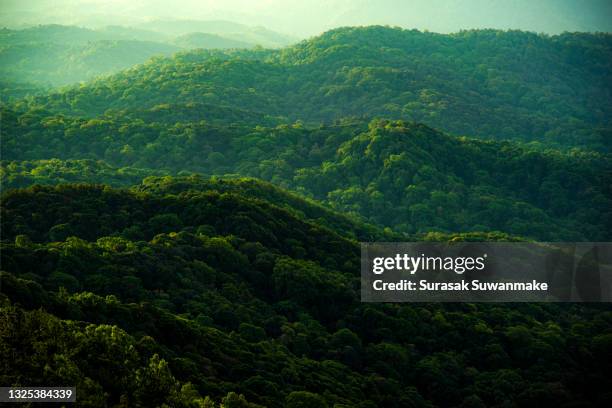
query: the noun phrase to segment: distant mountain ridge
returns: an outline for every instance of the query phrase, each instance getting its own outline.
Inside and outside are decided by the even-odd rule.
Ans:
[[[291,38],[267,29],[220,21],[216,22],[194,21],[186,25],[182,22],[165,21],[167,22],[154,22],[144,25],[154,29],[146,29],[135,27],[111,26],[95,29],[73,26],[65,26],[56,24],[35,26],[19,30],[10,30],[5,28],[0,30],[0,72],[7,83],[15,83],[14,88],[18,88],[17,84],[26,83],[51,87],[67,85],[89,80],[97,76],[111,74],[144,62],[154,56],[168,56],[179,51],[199,48],[218,49],[241,48],[251,48],[257,45],[268,47],[279,47],[296,41]]]
[[[612,127],[612,34],[568,34],[548,36],[516,31],[476,30],[447,35],[382,27],[350,28],[334,29],[320,36],[277,51],[218,52],[196,51],[181,53],[169,59],[159,59],[154,62],[49,98],[40,98],[35,102],[64,113],[94,116],[109,109],[141,109],[169,103],[207,103],[313,123],[328,122],[348,116],[397,118],[425,123],[454,134],[491,138],[537,141],[558,146],[580,146],[610,152]],[[163,87],[150,87],[151,82],[165,83]]]
[[[344,27],[279,50],[261,47],[214,49],[244,41],[219,34],[169,32],[203,27],[170,23],[155,41],[142,41],[153,27],[108,27],[69,41],[76,28],[45,27],[50,43],[33,30],[20,38],[5,30],[0,58],[12,57],[1,67],[0,256],[0,384],[75,386],[79,405],[91,407],[255,408],[558,407],[608,406],[612,384],[612,311],[610,304],[516,303],[369,303],[360,300],[360,242],[610,241],[612,237],[612,192],[610,35],[577,33],[551,36],[480,29],[448,35],[380,27]],[[43,86],[13,82],[25,77],[64,82],[95,74],[94,68],[112,71],[161,47],[173,47],[176,36],[190,45],[210,48],[155,56],[118,73],[45,93]],[[423,272],[422,279],[440,280],[441,274]],[[100,34],[113,38],[86,40]]]
[[[255,44],[223,37],[219,35],[215,34],[196,32],[181,35],[173,40],[174,43],[179,46],[185,48],[223,49],[232,48],[252,48]]]
[[[113,40],[163,41],[168,38],[165,34],[145,30],[119,26],[109,26],[97,29],[92,29],[84,27],[53,24],[47,25],[39,25],[17,30],[4,28],[0,30],[0,44],[5,45],[10,45],[34,43],[77,44],[85,44],[92,41]]]
[[[278,48],[289,45],[298,41],[298,39],[292,36],[279,33],[260,26],[250,26],[234,22],[222,20],[153,20],[148,22],[139,24],[135,27],[158,32],[171,36],[179,36],[194,33],[201,33],[214,34],[238,41],[248,42],[266,47]]]

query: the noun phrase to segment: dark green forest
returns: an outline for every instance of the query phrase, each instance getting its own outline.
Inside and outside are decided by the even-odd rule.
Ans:
[[[339,28],[281,50],[245,46],[252,38],[282,41],[264,29],[250,29],[250,37],[227,37],[227,27],[193,22],[182,26],[159,22],[136,28],[79,29],[56,26],[0,33],[0,58],[20,48],[32,71],[20,71],[23,58],[2,61],[3,72],[40,72],[59,79],[46,64],[65,60],[62,53],[94,47],[102,63],[115,64],[109,54],[98,54],[104,42],[142,60],[123,46],[154,38],[155,45],[208,48],[155,57],[131,69],[50,91],[46,82],[2,76],[0,199],[0,385],[76,386],[78,407],[361,407],[608,407],[612,401],[612,310],[608,304],[360,303],[360,241],[611,241],[612,224],[611,88],[612,38],[609,34],[568,33],[552,36],[518,31],[474,30],[447,35],[386,27]],[[60,63],[54,69],[70,78],[85,72],[76,56],[68,73]],[[59,44],[40,55],[34,50],[46,41]]]
[[[250,402],[267,406],[501,406],[534,403],[549,406],[582,402],[585,407],[603,403],[608,397],[601,392],[611,385],[605,362],[610,362],[612,314],[607,307],[556,304],[497,306],[468,304],[442,305],[361,304],[358,299],[359,240],[385,239],[383,235],[292,197],[268,185],[246,180],[231,182],[149,177],[144,184],[126,191],[102,186],[76,185],[31,188],[9,192],[2,198],[3,280],[3,353],[9,353],[11,344],[18,352],[3,356],[3,381],[55,383],[76,383],[82,405],[199,406],[204,395],[217,399],[239,393]],[[509,240],[505,234],[459,234],[455,239],[482,240]],[[433,233],[419,239],[444,240],[452,236]],[[223,406],[252,406],[238,402]]]

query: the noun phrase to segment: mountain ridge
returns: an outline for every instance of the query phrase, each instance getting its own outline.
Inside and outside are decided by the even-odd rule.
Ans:
[[[337,29],[294,46],[275,51],[251,50],[212,53],[207,51],[181,53],[171,58],[159,59],[139,67],[61,94],[34,98],[31,103],[69,114],[71,110],[92,117],[107,110],[136,108],[131,101],[136,98],[148,108],[163,103],[212,103],[244,110],[263,111],[272,116],[286,117],[290,121],[300,120],[313,124],[321,122],[329,123],[347,116],[383,117],[421,122],[454,134],[488,138],[539,141],[561,147],[583,147],[610,152],[612,76],[612,36],[608,34],[567,34],[556,36],[545,36],[514,31],[479,30],[446,35],[381,27]],[[150,87],[155,82],[164,82],[164,87]],[[90,104],[94,92],[99,101]],[[380,47],[387,43],[395,47]]]
[[[0,173],[0,384],[15,386],[75,386],[79,405],[95,407],[260,408],[486,407],[537,406],[544,408],[611,405],[612,313],[608,304],[518,303],[362,303],[360,242],[499,242],[610,241],[612,230],[612,157],[610,153],[610,35],[565,34],[553,37],[513,31],[480,30],[447,35],[376,26],[363,28],[341,28],[279,51],[264,48],[185,51],[170,57],[157,57],[119,73],[47,93],[35,93],[0,105],[2,152]],[[28,94],[27,83],[15,88],[3,80],[0,86],[16,96]],[[132,36],[135,32],[111,26],[107,33]]]
[[[282,187],[323,202],[340,212],[349,213],[396,232],[412,234],[435,230],[448,232],[497,231],[544,240],[604,240],[609,236],[607,226],[612,224],[609,185],[605,182],[612,172],[612,161],[609,155],[579,150],[563,152],[514,143],[453,137],[421,124],[385,120],[361,121],[331,126],[309,127],[299,123],[269,127],[242,125],[229,126],[204,122],[171,123],[134,121],[130,118],[77,119],[31,112],[20,114],[4,112],[5,130],[13,136],[5,140],[5,161],[2,166],[8,183],[18,183],[18,179],[37,180],[33,172],[57,172],[42,162],[39,168],[25,172],[9,160],[83,159],[106,160],[112,167],[125,167],[126,174],[138,174],[137,169],[150,169],[177,174],[183,171],[215,175],[236,174],[264,179]],[[101,141],[99,134],[114,135]]]

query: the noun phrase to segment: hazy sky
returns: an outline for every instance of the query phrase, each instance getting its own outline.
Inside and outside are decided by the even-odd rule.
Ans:
[[[300,37],[311,36],[333,27],[348,25],[386,24],[442,32],[450,32],[470,28],[482,28],[521,29],[540,32],[556,33],[564,31],[612,31],[612,0],[0,0],[0,25],[11,27],[23,25],[56,23],[71,24],[93,27],[113,24],[134,25],[150,19],[225,19],[252,25],[262,25],[274,30]]]

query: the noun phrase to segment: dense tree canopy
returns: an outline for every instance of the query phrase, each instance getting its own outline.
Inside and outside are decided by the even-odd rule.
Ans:
[[[0,347],[4,383],[53,385],[76,384],[82,406],[212,406],[216,402],[231,406],[387,406],[525,405],[534,401],[550,407],[565,403],[603,404],[610,380],[601,361],[608,359],[612,316],[606,307],[549,304],[428,306],[359,303],[359,248],[342,227],[339,232],[319,225],[308,215],[322,210],[303,202],[303,212],[288,211],[267,200],[279,201],[271,191],[266,199],[253,181],[153,178],[134,191],[97,186],[71,185],[32,188],[6,193],[2,199],[2,277]],[[505,235],[464,234],[458,239],[510,239]],[[430,234],[423,239],[451,239],[443,234]]]
[[[607,240],[612,229],[612,204],[609,180],[612,174],[612,161],[609,154],[579,151],[561,152],[534,146],[451,137],[419,124],[384,120],[343,122],[332,126],[306,127],[299,123],[274,127],[212,124],[204,121],[167,123],[164,114],[157,115],[159,122],[139,120],[119,114],[98,119],[77,119],[35,111],[20,114],[5,110],[4,121],[8,136],[4,142],[3,180],[11,187],[62,181],[90,181],[128,185],[149,174],[159,174],[161,169],[171,173],[239,174],[257,177],[325,202],[337,210],[367,219],[371,222],[398,232],[411,234],[436,230],[449,232],[500,231],[543,240]],[[45,160],[54,157],[87,160],[62,162]],[[117,172],[99,160],[124,169]]]
[[[609,34],[568,34],[549,36],[517,31],[476,30],[447,35],[381,27],[336,29],[294,46],[275,51],[245,50],[224,52],[205,50],[178,54],[171,58],[152,60],[137,69],[99,80],[85,86],[33,100],[30,105],[67,113],[77,112],[92,117],[111,109],[131,109],[150,108],[162,104],[209,104],[310,122],[329,121],[349,116],[378,116],[422,122],[454,134],[493,138],[543,141],[563,146],[584,146],[610,152],[611,82],[612,41]]]
[[[269,407],[555,407],[609,406],[611,381],[612,312],[606,304],[373,304],[360,302],[360,241],[521,241],[610,241],[612,228],[611,86],[611,35],[568,33],[552,36],[513,31],[478,30],[446,35],[384,27],[339,28],[285,49],[202,50],[155,58],[119,74],[49,92],[19,76],[38,64],[55,80],[117,68],[158,50],[159,42],[141,48],[143,30],[108,27],[105,32],[43,25],[29,30],[0,30],[1,83],[0,134],[2,141],[0,220],[0,385],[76,385],[80,406],[248,408]],[[234,47],[239,39],[196,34],[199,24],[158,22],[141,29],[157,29],[164,47],[215,41]],[[287,41],[263,29],[251,29],[254,38]]]

